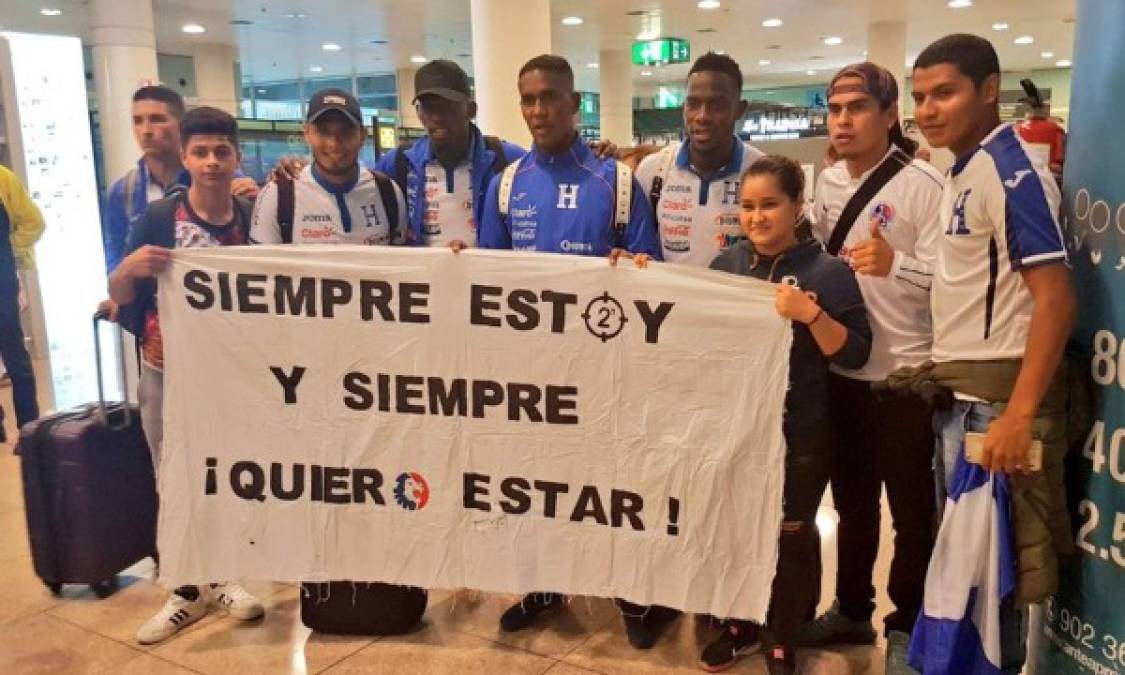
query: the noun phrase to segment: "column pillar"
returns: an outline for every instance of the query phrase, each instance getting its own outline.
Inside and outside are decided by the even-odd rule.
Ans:
[[[416,93],[414,81],[416,70],[412,68],[400,68],[395,71],[400,121],[401,127],[421,128],[422,125],[417,115],[413,102]]]
[[[624,50],[602,50],[599,55],[600,127],[600,137],[624,146],[633,144],[633,112],[632,108],[633,88],[631,54]]]
[[[239,99],[238,84],[235,80],[235,64],[237,57],[237,50],[233,46],[217,44],[202,44],[193,53],[197,97],[193,103],[200,106],[212,106],[237,117],[239,115],[238,104]]]
[[[92,59],[98,105],[98,114],[106,179],[110,184],[135,166],[140,153],[132,129],[132,95],[139,86],[159,83],[152,5],[152,0],[90,0],[90,24]],[[105,367],[107,396],[117,396],[122,390],[135,391],[137,368],[133,348],[120,342],[116,347],[116,358],[126,359],[126,384],[118,383],[112,357]]]
[[[131,118],[132,94],[140,85],[157,83],[159,79],[157,65],[152,6],[151,0],[93,0],[90,4],[90,17],[92,56],[106,175],[109,181],[115,180],[135,165],[140,152],[133,135]]]
[[[550,0],[471,0],[472,44],[475,96],[478,106],[478,122],[483,131],[526,146],[530,146],[531,138],[520,112],[517,85],[519,68],[528,60],[538,55],[551,52]]]
[[[904,112],[906,65],[906,23],[902,21],[887,21],[879,20],[868,23],[867,54],[867,59],[891,72],[898,83],[900,95],[899,99],[900,115]]]

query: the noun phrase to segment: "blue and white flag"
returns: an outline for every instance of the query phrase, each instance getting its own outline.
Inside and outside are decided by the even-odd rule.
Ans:
[[[913,631],[908,653],[908,662],[925,675],[989,675],[1001,673],[1000,609],[1002,601],[1012,595],[1016,585],[1016,561],[1010,520],[1008,479],[969,462],[959,453],[943,518],[926,578],[923,608]]]

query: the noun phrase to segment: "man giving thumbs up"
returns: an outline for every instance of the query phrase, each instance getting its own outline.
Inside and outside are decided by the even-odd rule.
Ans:
[[[878,548],[881,486],[885,483],[896,534],[888,593],[896,608],[885,620],[888,640],[887,673],[905,673],[905,646],[923,597],[924,580],[931,550],[934,507],[931,461],[933,443],[928,406],[912,395],[873,394],[870,386],[898,367],[918,365],[929,359],[932,337],[929,294],[940,229],[941,176],[928,163],[912,159],[916,144],[904,136],[898,118],[898,87],[891,73],[867,61],[842,69],[832,80],[828,92],[830,142],[840,160],[820,173],[814,201],[815,233],[831,254],[847,259],[853,267],[868,310],[873,334],[872,352],[866,365],[858,370],[834,369],[829,391],[838,453],[831,479],[834,502],[840,517],[836,602],[828,612],[805,626],[799,639],[802,644],[874,643],[876,635],[871,620],[874,607],[873,568]]]

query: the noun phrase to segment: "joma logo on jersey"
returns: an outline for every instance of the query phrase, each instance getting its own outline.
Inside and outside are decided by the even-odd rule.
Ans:
[[[963,236],[971,233],[967,225],[965,212],[966,210],[966,203],[973,189],[967,189],[959,193],[954,202],[953,212],[949,227],[945,234]]]
[[[1011,189],[1016,189],[1025,177],[1033,172],[1029,169],[1017,170],[1012,178],[1003,181],[1005,186]]]
[[[331,217],[327,214],[304,214],[301,222],[306,223],[311,222],[318,223],[322,222],[327,223],[331,222]]]
[[[568,209],[573,210],[578,208],[578,193],[580,186],[579,184],[559,184],[558,202],[556,208],[561,209]]]

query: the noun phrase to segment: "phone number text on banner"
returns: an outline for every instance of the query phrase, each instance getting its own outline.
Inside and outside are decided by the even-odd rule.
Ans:
[[[765,617],[777,554],[785,447],[781,426],[792,330],[774,312],[772,287],[749,278],[665,265],[609,267],[603,259],[523,253],[340,246],[178,250],[160,281],[158,304],[165,350],[164,449],[159,475],[161,582],[171,586],[237,578],[285,581],[347,579],[504,592],[550,591],[607,597],[760,620]]]

